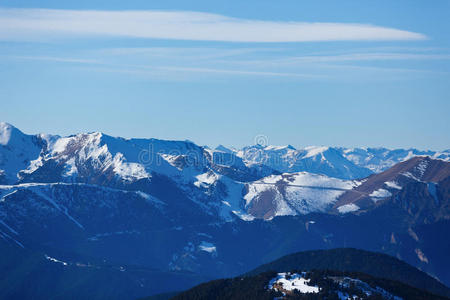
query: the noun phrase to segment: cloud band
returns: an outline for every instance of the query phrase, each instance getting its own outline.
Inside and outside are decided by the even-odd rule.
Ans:
[[[106,11],[84,10],[30,9],[0,9],[0,39],[18,39],[33,40],[37,39],[85,36],[99,37],[103,36],[203,41],[244,42],[306,42],[329,41],[373,41],[406,40],[421,40],[427,38],[423,34],[397,29],[364,24],[332,23],[310,23],[263,21],[233,18],[216,14],[184,11]]]

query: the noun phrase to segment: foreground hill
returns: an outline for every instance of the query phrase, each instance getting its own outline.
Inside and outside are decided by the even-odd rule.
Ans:
[[[303,271],[294,270],[287,272],[266,272],[252,276],[218,280],[202,284],[169,299],[176,300],[206,300],[213,299],[220,300],[233,299],[252,300],[295,299],[362,299],[392,299],[399,300],[403,299],[418,300],[430,299],[441,300],[448,299],[404,284],[396,281],[378,278],[362,273],[331,271]],[[151,297],[147,300],[158,299]]]
[[[345,299],[354,295],[360,297],[357,299],[446,299],[450,294],[450,289],[428,275],[397,259],[383,254],[346,248],[310,251],[295,253],[259,267],[243,276],[230,279],[217,280],[202,284],[172,298],[176,300],[201,299],[275,299],[320,299],[326,298],[333,299]]]
[[[267,264],[265,264],[245,274],[250,276],[259,274],[268,271],[286,272],[288,270],[331,270],[364,273],[375,277],[388,279],[398,281],[414,287],[432,292],[441,295],[450,296],[450,289],[432,277],[412,266],[394,257],[385,254],[350,248],[338,248],[338,249],[306,251],[288,255]]]

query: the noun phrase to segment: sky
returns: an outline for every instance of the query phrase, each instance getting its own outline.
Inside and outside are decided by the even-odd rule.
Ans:
[[[0,121],[7,121],[27,133],[48,133],[66,135],[84,132],[100,131],[114,136],[190,140],[200,145],[241,147],[255,143],[255,138],[262,135],[271,145],[369,147],[410,148],[442,150],[450,148],[450,1],[382,0],[301,1],[297,0],[195,1],[118,1],[112,0],[40,1],[0,0]]]

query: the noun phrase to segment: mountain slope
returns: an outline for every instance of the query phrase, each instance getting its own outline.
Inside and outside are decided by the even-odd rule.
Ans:
[[[450,173],[450,162],[446,162],[425,157],[415,157],[407,161],[400,163],[389,169],[381,173],[373,175],[362,181],[362,184],[347,192],[340,196],[334,207],[337,208],[351,205],[354,207],[365,209],[372,207],[382,200],[385,201],[400,201],[410,213],[419,215],[423,218],[428,216],[424,214],[440,214],[443,216],[450,214],[449,205],[449,195],[444,192]]]
[[[326,212],[335,202],[339,196],[359,185],[360,183],[356,181],[347,181],[316,174],[302,172],[300,173],[285,173],[281,175],[272,175],[250,183],[247,183],[244,198],[246,200],[245,205],[248,213],[257,218],[271,219],[275,216],[305,214],[313,212]]]
[[[450,214],[449,203],[448,183],[450,176],[450,162],[419,156],[398,164],[382,173],[372,175],[360,180],[343,180],[320,175],[303,172],[299,173],[287,173],[269,176],[256,181],[246,183],[244,192],[245,206],[247,213],[257,218],[270,219],[276,216],[306,214],[314,212],[337,213],[361,213],[391,201],[400,203],[408,213],[422,220],[435,221],[445,218]]]
[[[3,275],[0,281],[0,299],[135,299],[157,291],[162,292],[170,290],[171,282],[176,281],[180,287],[186,288],[209,279],[192,273],[180,272],[166,272],[151,268],[123,265],[117,265],[90,257],[78,257],[73,260],[63,261],[40,252],[11,246],[0,239],[0,251],[2,258],[0,262],[0,269]]]

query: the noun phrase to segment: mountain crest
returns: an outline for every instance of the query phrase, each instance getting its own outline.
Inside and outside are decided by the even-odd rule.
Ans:
[[[11,143],[17,142],[19,139],[23,139],[26,135],[21,131],[12,125],[6,122],[0,122],[0,145],[6,146],[7,145]]]

